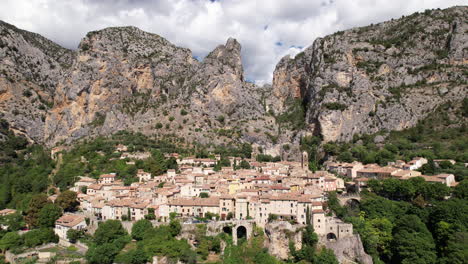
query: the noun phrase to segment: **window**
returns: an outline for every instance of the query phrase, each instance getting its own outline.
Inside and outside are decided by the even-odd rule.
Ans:
[[[319,222],[322,220],[318,219],[318,223]]]

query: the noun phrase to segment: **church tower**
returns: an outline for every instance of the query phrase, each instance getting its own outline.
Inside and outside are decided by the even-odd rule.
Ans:
[[[307,169],[308,167],[308,160],[309,162],[308,153],[305,151],[302,152],[301,165],[303,169]]]

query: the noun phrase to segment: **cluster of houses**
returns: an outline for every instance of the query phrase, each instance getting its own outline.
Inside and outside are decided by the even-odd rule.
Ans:
[[[352,225],[344,223],[338,219],[327,215],[326,194],[331,191],[345,191],[349,185],[353,185],[359,189],[366,186],[368,179],[382,179],[392,177],[403,179],[419,176],[430,182],[439,182],[453,187],[456,183],[453,175],[424,176],[416,170],[428,161],[423,158],[417,158],[407,163],[400,161],[381,167],[375,164],[364,165],[358,162],[348,163],[327,162],[325,171],[312,172],[308,168],[305,153],[302,162],[258,162],[252,159],[244,159],[250,164],[250,169],[235,169],[234,166],[224,167],[217,171],[213,169],[221,157],[216,155],[214,159],[187,157],[182,158],[176,153],[166,155],[176,159],[179,166],[178,170],[168,170],[164,175],[154,175],[139,169],[136,176],[140,180],[126,187],[115,173],[101,175],[98,179],[81,176],[72,189],[77,192],[82,214],[73,215],[67,214],[56,221],[56,233],[65,240],[67,230],[71,228],[78,229],[86,228],[85,217],[92,218],[102,222],[111,219],[130,221],[137,221],[141,219],[155,219],[159,221],[168,221],[171,215],[176,215],[184,220],[196,218],[211,218],[211,220],[243,220],[250,219],[263,228],[272,218],[289,221],[299,224],[305,224],[309,212],[316,234],[325,236],[332,233],[338,237],[352,235]],[[243,159],[236,157],[229,157],[231,164],[239,164]],[[122,151],[126,151],[125,146],[117,146]],[[351,180],[345,183],[344,179]]]
[[[406,162],[399,160],[389,163],[388,166],[383,167],[376,164],[370,164],[364,165],[360,162],[345,163],[333,162],[325,162],[326,170],[349,179],[351,180],[346,183],[347,186],[354,186],[358,190],[367,187],[367,181],[370,179],[381,179],[394,178],[402,180],[406,180],[413,177],[421,177],[428,182],[436,182],[441,183],[449,187],[453,187],[458,184],[455,180],[455,176],[452,174],[442,174],[430,176],[424,175],[420,172],[416,170],[420,168],[425,164],[427,164],[428,160],[421,157],[415,157],[414,159],[406,163]],[[445,161],[455,164],[455,161],[451,160],[437,160],[434,162],[438,163]]]
[[[308,212],[318,235],[325,235],[331,230],[340,230],[341,236],[352,235],[352,226],[327,215],[324,206],[327,191],[345,190],[344,180],[327,171],[310,172],[306,162],[258,162],[253,159],[246,159],[251,169],[235,169],[234,166],[223,167],[218,172],[213,169],[221,157],[216,155],[214,159],[200,159],[192,157],[181,158],[175,153],[166,156],[176,158],[179,170],[168,170],[164,175],[154,175],[139,169],[136,176],[140,180],[126,187],[115,173],[103,174],[97,179],[86,177],[80,177],[72,189],[77,192],[82,214],[64,216],[56,222],[56,232],[62,238],[66,239],[66,233],[72,223],[76,223],[76,229],[83,229],[83,217],[104,221],[111,219],[134,221],[146,218],[168,221],[173,213],[183,220],[197,218],[208,218],[221,220],[253,220],[259,226],[264,227],[271,218],[289,221],[300,224],[306,224]],[[228,157],[232,164],[238,164],[243,160],[238,157]],[[120,150],[126,150],[121,145]]]

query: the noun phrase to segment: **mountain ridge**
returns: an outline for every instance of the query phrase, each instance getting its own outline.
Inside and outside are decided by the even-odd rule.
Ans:
[[[166,136],[204,144],[227,144],[231,142],[247,142],[260,146],[270,154],[287,156],[298,152],[300,139],[306,135],[317,135],[325,141],[349,141],[356,134],[368,134],[383,130],[399,130],[413,126],[439,104],[466,98],[467,30],[466,20],[468,7],[455,7],[443,10],[433,10],[365,27],[349,29],[318,39],[294,58],[284,57],[277,63],[272,85],[257,86],[244,80],[243,67],[240,55],[241,44],[230,37],[224,45],[219,45],[201,61],[196,60],[189,49],[178,47],[159,35],[143,31],[135,27],[112,27],[90,32],[83,38],[76,51],[65,49],[35,33],[24,31],[0,21],[0,106],[1,118],[9,122],[11,127],[29,136],[32,140],[51,146],[72,142],[80,138],[112,134],[120,130],[131,130],[158,137]],[[294,148],[286,150],[282,146],[291,142]]]

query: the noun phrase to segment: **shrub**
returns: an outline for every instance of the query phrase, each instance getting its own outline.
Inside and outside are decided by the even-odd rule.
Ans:
[[[224,123],[225,121],[225,117],[222,115],[221,115],[217,117],[217,121],[221,123]]]
[[[23,96],[30,97],[32,96],[32,92],[28,89],[28,90],[23,91]]]
[[[332,102],[330,103],[325,103],[323,104],[325,108],[329,109],[330,110],[337,110],[342,111],[348,108],[347,107],[347,106],[343,104],[336,102]]]

